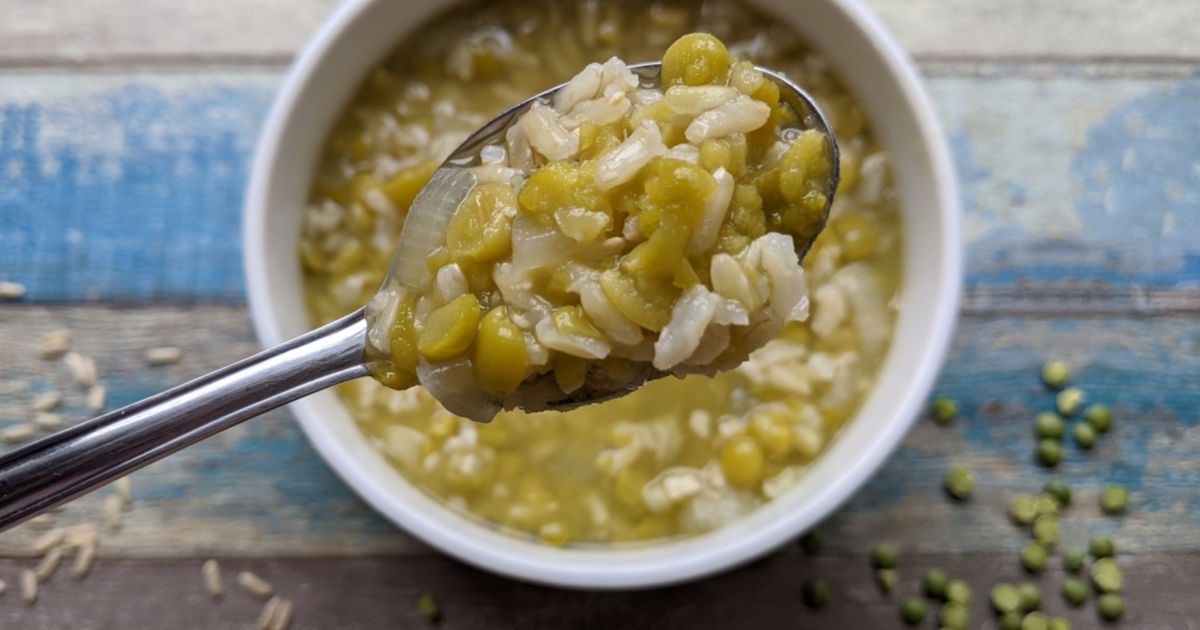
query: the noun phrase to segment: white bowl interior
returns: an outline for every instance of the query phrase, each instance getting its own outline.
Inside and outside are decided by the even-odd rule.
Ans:
[[[866,480],[895,448],[916,416],[935,378],[952,335],[960,287],[959,201],[951,160],[931,106],[908,59],[878,22],[857,0],[757,0],[753,3],[795,26],[835,67],[866,108],[891,159],[904,207],[905,260],[904,283],[895,338],[874,389],[858,413],[794,489],[737,523],[703,536],[660,544],[625,548],[559,549],[519,539],[451,511],[410,484],[373,449],[332,392],[321,392],[291,406],[317,450],[360,495],[388,518],[436,547],[467,562],[498,573],[549,584],[597,588],[639,587],[676,582],[706,575],[749,560],[785,542],[825,517]],[[412,2],[353,0],[341,6],[296,61],[267,121],[253,168],[245,215],[245,259],[250,306],[256,329],[263,345],[275,345],[309,330],[296,247],[309,181],[327,131],[365,73],[413,28],[455,0]]]

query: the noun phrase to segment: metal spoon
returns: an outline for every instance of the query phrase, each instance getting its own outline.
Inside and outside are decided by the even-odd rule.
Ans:
[[[365,353],[369,325],[363,308],[290,341],[146,399],[43,438],[0,457],[0,531],[112,481],[183,448],[269,410],[331,386],[368,375]],[[448,205],[441,195],[456,195],[455,208],[471,189],[462,179],[463,169],[478,163],[479,149],[496,141],[535,101],[552,97],[564,84],[536,95],[501,114],[465,140],[436,173],[414,202],[405,226],[417,215]],[[812,97],[781,74],[761,68],[762,73],[779,84],[783,101],[795,110],[804,128],[817,129],[828,136],[832,169],[828,199],[831,204],[838,181],[838,150],[829,126]],[[428,249],[423,240],[443,237],[440,233],[401,232],[392,273]],[[523,408],[564,409],[628,393],[628,388],[590,392],[586,396],[557,400],[530,400]],[[648,88],[657,83],[662,64],[650,63],[630,66]],[[811,243],[797,245],[802,257]]]

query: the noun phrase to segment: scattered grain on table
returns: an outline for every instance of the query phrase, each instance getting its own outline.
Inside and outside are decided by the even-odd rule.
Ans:
[[[205,587],[209,594],[214,598],[220,598],[224,593],[220,567],[218,561],[214,559],[209,559],[204,562],[201,567],[201,571]]]
[[[94,385],[88,389],[86,402],[88,409],[94,412],[99,412],[104,409],[106,401],[106,396],[107,392],[105,387],[101,385]]]
[[[293,604],[292,599],[282,598],[275,612],[270,628],[270,630],[286,630],[290,627],[293,617]]]
[[[12,281],[0,281],[0,300],[18,300],[24,297],[27,291],[25,286],[20,283]]]
[[[43,582],[50,578],[60,565],[63,558],[64,551],[61,545],[50,549],[40,561],[35,570],[35,574],[39,582]]]
[[[61,357],[70,349],[71,337],[71,331],[64,329],[56,329],[48,332],[43,336],[40,344],[39,355],[42,359],[55,359]]]
[[[273,596],[265,603],[261,611],[257,624],[258,630],[269,630],[271,627],[282,600],[277,596]]]
[[[20,573],[21,598],[27,605],[31,605],[37,600],[38,594],[38,579],[33,570],[25,569]]]
[[[182,350],[177,347],[155,347],[147,350],[145,354],[145,361],[148,365],[155,366],[163,366],[178,363],[182,357]]]
[[[9,426],[0,431],[0,439],[6,443],[13,444],[24,442],[32,438],[36,435],[38,430],[37,426],[32,423],[22,423]]]
[[[60,405],[63,397],[61,392],[52,390],[41,393],[35,397],[31,405],[33,412],[48,412],[54,409]]]
[[[64,355],[63,359],[70,373],[78,385],[84,388],[90,388],[97,385],[98,375],[94,360],[90,357],[81,354],[76,352],[69,352]]]
[[[53,431],[61,428],[64,424],[64,420],[61,414],[47,412],[37,413],[33,420],[32,424],[38,429],[45,431]]]
[[[243,590],[259,598],[269,598],[273,593],[273,588],[271,584],[262,578],[249,571],[241,571],[237,576],[237,583]]]
[[[40,556],[45,554],[51,549],[61,544],[65,539],[67,532],[65,529],[54,529],[44,533],[33,541],[32,545],[32,549],[35,554]]]
[[[106,523],[111,531],[115,531],[120,529],[122,525],[122,520],[123,502],[120,496],[114,494],[110,494],[104,498],[103,507]]]
[[[92,542],[77,545],[71,573],[76,579],[82,579],[89,573],[94,562],[96,551],[96,544]]]

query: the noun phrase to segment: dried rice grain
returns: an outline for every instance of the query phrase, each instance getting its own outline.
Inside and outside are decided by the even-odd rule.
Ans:
[[[34,541],[32,545],[34,553],[40,556],[47,553],[51,549],[56,547],[63,543],[67,535],[67,530],[61,529],[54,529],[43,534]]]
[[[290,626],[293,616],[293,602],[289,599],[282,599],[277,608],[274,615],[274,619],[269,630],[287,630]]]
[[[106,387],[99,385],[94,385],[88,390],[87,397],[87,405],[90,410],[94,412],[98,412],[104,409],[106,400]]]
[[[0,281],[0,299],[11,300],[18,300],[26,295],[26,287],[21,283],[9,281]]]
[[[32,422],[37,428],[46,431],[52,431],[62,427],[64,423],[62,415],[55,413],[47,413],[43,412],[37,414]]]
[[[0,439],[7,443],[18,443],[26,441],[35,436],[37,432],[37,427],[31,423],[23,423],[7,427],[0,432]]]
[[[32,570],[24,569],[20,575],[21,595],[22,600],[28,605],[32,605],[37,600],[38,594],[38,580],[36,575]]]
[[[62,400],[62,394],[57,391],[47,391],[35,397],[31,407],[36,412],[47,412],[52,410],[60,405]]]
[[[96,545],[98,538],[98,533],[95,525],[89,523],[85,523],[66,528],[64,542],[70,546]]]
[[[68,352],[64,357],[64,361],[76,382],[81,386],[85,388],[89,388],[97,385],[97,372],[94,360],[87,356],[74,352]]]
[[[36,527],[43,528],[51,526],[54,521],[53,515],[49,513],[43,513],[31,518],[28,522],[31,526]]]
[[[177,363],[181,360],[182,354],[182,350],[177,347],[158,347],[147,350],[145,354],[145,359],[146,363],[152,366],[163,366]]]
[[[266,598],[272,595],[273,591],[272,585],[260,577],[248,571],[242,571],[237,576],[237,582],[240,587],[247,592],[259,598]]]
[[[7,590],[7,584],[5,580],[0,579],[0,595],[6,594]]]
[[[213,598],[220,598],[223,594],[223,586],[219,564],[215,559],[209,559],[202,564],[201,571],[206,589]]]
[[[105,499],[103,505],[106,521],[110,529],[114,531],[119,530],[121,526],[123,505],[121,497],[115,494],[109,494]]]
[[[63,329],[58,329],[47,332],[42,338],[39,356],[44,359],[53,359],[61,357],[69,350],[71,338],[71,334],[69,330]]]
[[[92,543],[77,546],[75,556],[71,571],[72,575],[77,579],[81,579],[89,573],[93,564],[96,552],[96,545]]]
[[[274,620],[282,599],[276,596],[269,599],[263,607],[256,626],[260,630],[269,630],[272,626]]]
[[[49,550],[35,569],[35,574],[38,581],[43,582],[50,578],[58,568],[63,558],[64,551],[62,546],[56,546]]]
[[[131,483],[128,477],[121,477],[114,484],[114,490],[124,506],[127,507],[131,505],[133,501],[132,488]]]

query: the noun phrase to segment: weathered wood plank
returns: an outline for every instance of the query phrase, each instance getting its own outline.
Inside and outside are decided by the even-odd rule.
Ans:
[[[80,582],[60,573],[43,586],[38,603],[26,608],[10,592],[0,610],[0,625],[27,629],[160,627],[163,619],[184,620],[189,629],[252,627],[263,604],[232,585],[234,572],[247,569],[270,580],[280,595],[295,600],[294,628],[343,628],[355,630],[433,627],[417,613],[416,600],[424,592],[434,593],[444,614],[438,628],[649,628],[899,628],[898,602],[917,593],[922,572],[936,566],[968,581],[975,593],[970,609],[974,628],[993,627],[986,594],[996,582],[1026,580],[1011,555],[904,554],[896,594],[885,597],[874,587],[865,554],[804,556],[793,550],[717,577],[682,586],[645,591],[605,593],[555,590],[498,578],[443,558],[301,559],[223,560],[227,595],[215,602],[203,591],[198,560],[134,561],[100,561],[91,576]],[[1144,630],[1181,630],[1196,615],[1193,585],[1200,576],[1200,561],[1195,556],[1152,555],[1122,556],[1127,612],[1120,627]],[[1079,609],[1068,608],[1057,592],[1064,576],[1056,568],[1037,579],[1043,593],[1043,612],[1068,618],[1077,628],[1101,628],[1092,604]],[[811,576],[825,579],[832,585],[831,605],[818,612],[803,607],[799,586]],[[0,575],[11,579],[25,562],[0,561]]]
[[[154,75],[44,75],[0,77],[0,275],[29,285],[29,301],[242,301],[239,212],[253,140],[278,77],[271,73],[200,72]],[[958,158],[967,213],[968,285],[999,288],[1028,280],[1045,283],[1069,279],[1145,288],[1194,288],[1200,265],[1200,191],[1200,146],[1190,140],[1200,136],[1200,79],[1073,78],[1051,81],[1028,77],[993,79],[942,77],[929,82]]]
[[[1115,534],[1123,550],[1200,550],[1200,470],[1194,453],[1200,452],[1200,335],[1193,312],[1181,316],[1145,318],[968,317],[962,324],[938,390],[960,400],[963,418],[952,430],[922,421],[888,465],[829,522],[833,550],[859,552],[883,537],[922,551],[993,552],[1019,549],[1026,535],[1009,524],[1003,515],[1012,494],[1038,491],[1047,479],[1060,476],[1071,481],[1079,498],[1063,525],[1069,539],[1080,545],[1093,530]],[[353,496],[313,452],[286,412],[273,412],[132,475],[135,502],[120,531],[103,535],[103,551],[110,557],[225,555],[296,555],[418,552],[422,547],[395,530]],[[82,393],[73,387],[61,363],[36,359],[36,342],[43,331],[61,326],[75,330],[77,350],[95,356],[112,405],[125,404],[249,354],[257,349],[241,307],[141,308],[0,306],[0,346],[5,354],[0,379],[0,420],[26,421],[33,394],[52,388],[67,392],[67,413],[82,418]],[[1094,399],[1114,406],[1115,431],[1087,455],[1068,445],[1062,469],[1051,473],[1032,464],[1032,415],[1052,407],[1052,396],[1037,383],[1039,365],[1056,356],[1074,364],[1078,383]],[[972,506],[954,506],[941,495],[941,478],[952,462],[971,466],[980,480]],[[1133,510],[1123,519],[1100,518],[1094,497],[1103,483],[1116,481],[1133,490]],[[102,521],[103,490],[68,507],[56,519],[59,524]],[[166,342],[184,347],[184,361],[167,369],[145,367],[142,350]],[[23,555],[39,530],[27,525],[0,537],[0,555]]]
[[[0,67],[83,65],[121,66],[194,61],[281,63],[290,58],[336,5],[335,0],[305,0],[297,2],[266,0],[173,3],[121,0],[98,3],[73,3],[63,0],[36,2],[8,2],[2,9],[6,19],[0,23]],[[965,0],[867,0],[918,60],[1043,60],[1200,61],[1200,45],[1192,30],[1200,14],[1194,3],[1171,0],[1060,0],[1050,3],[1033,0],[1012,0],[1002,3]]]

